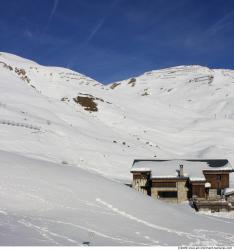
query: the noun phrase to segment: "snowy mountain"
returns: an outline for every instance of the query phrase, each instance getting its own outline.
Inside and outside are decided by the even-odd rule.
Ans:
[[[171,205],[156,201],[137,193],[122,184],[131,181],[130,168],[134,158],[228,158],[234,166],[234,70],[208,69],[200,66],[182,66],[148,72],[142,75],[119,82],[104,85],[86,76],[68,69],[53,67],[46,67],[20,57],[6,53],[0,53],[0,157],[1,161],[0,196],[0,214],[1,226],[0,244],[13,245],[21,244],[50,245],[80,245],[88,241],[95,245],[176,245],[181,244],[204,245],[210,244],[233,245],[234,240],[232,235],[233,219],[219,219],[206,215],[197,214],[187,205]],[[233,175],[231,181],[234,186]]]

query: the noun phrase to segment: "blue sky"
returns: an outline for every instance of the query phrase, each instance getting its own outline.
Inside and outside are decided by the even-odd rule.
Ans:
[[[0,0],[1,7],[0,24],[0,51],[12,53],[34,60],[41,64],[66,67],[87,75],[104,83],[125,79],[153,69],[157,69],[171,66],[189,64],[197,64],[217,68],[234,68],[234,0],[228,0]]]

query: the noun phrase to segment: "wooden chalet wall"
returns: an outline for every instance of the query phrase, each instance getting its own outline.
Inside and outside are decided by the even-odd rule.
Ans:
[[[229,186],[229,173],[224,171],[216,171],[218,172],[210,171],[205,171],[203,172],[207,182],[209,182],[211,185],[211,189],[221,189],[228,188]]]
[[[206,195],[205,190],[205,182],[195,181],[193,183],[192,181],[191,188],[191,192],[192,196],[196,196],[200,198],[205,198]]]

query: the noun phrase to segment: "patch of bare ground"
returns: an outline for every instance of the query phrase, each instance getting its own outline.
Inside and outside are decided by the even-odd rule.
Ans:
[[[8,65],[4,62],[0,61],[0,64],[3,64],[3,67],[9,69],[11,71],[14,69],[9,65]]]
[[[121,84],[119,83],[113,83],[110,87],[110,89],[114,89]]]
[[[27,83],[31,83],[29,82],[31,81],[26,74],[26,71],[23,69],[22,69],[15,67],[15,70],[14,70],[16,74],[20,77],[20,79],[27,82]],[[4,62],[0,61],[0,64],[3,64],[3,67],[9,69],[11,71],[13,71],[13,67],[9,65]]]
[[[63,97],[62,96],[61,101],[65,102],[69,102],[70,101],[68,97]]]
[[[141,94],[141,96],[148,96],[149,95],[148,90],[148,88],[146,88],[145,90],[144,88],[144,93]]]
[[[31,84],[30,86],[35,89],[37,88],[35,86]]]
[[[76,98],[73,98],[74,101],[84,107],[85,110],[91,112],[97,112],[98,110],[97,106],[99,105],[94,101],[100,101],[104,103],[111,104],[113,103],[103,100],[102,98],[96,97],[90,94],[80,93],[79,94]],[[65,97],[60,100],[62,101],[70,101],[66,98],[68,97]]]
[[[31,80],[30,80],[26,74],[26,71],[24,69],[15,67],[15,72],[22,80],[28,82],[26,83],[30,83]]]
[[[130,85],[132,86],[130,87],[134,87],[136,83],[136,78],[131,78],[129,82],[127,83]]]
[[[95,98],[94,97],[86,96],[78,96],[75,98],[73,98],[74,101],[79,104],[84,108],[84,110],[91,112],[97,112],[98,110],[97,105],[98,104],[94,102]]]

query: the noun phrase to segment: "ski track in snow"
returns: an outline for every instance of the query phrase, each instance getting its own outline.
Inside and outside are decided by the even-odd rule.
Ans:
[[[7,215],[7,212],[3,210],[2,211],[0,207],[0,214]]]
[[[44,236],[50,240],[56,243],[56,245],[60,245],[62,244],[54,239],[55,238],[58,238],[64,240],[73,245],[82,245],[82,243],[70,238],[69,237],[64,235],[65,234],[60,234],[53,232],[47,228],[45,227],[40,227],[32,223],[22,219],[23,220],[19,220],[18,222],[26,226],[34,229],[38,231],[43,236]],[[50,222],[53,220],[45,220]],[[69,223],[63,223],[64,224],[69,225]],[[62,222],[58,221],[58,223],[62,223]],[[93,231],[88,230],[88,231],[93,232]],[[50,238],[53,237],[55,237],[54,238]],[[82,228],[81,226],[80,228]]]
[[[52,243],[56,245],[59,245],[59,243],[49,236],[52,233],[50,232],[45,228],[44,228],[34,225],[31,223],[27,221],[21,220],[19,220],[18,223],[21,224],[26,227],[34,230],[37,232],[43,237],[48,240]]]
[[[86,231],[92,234],[94,234],[100,237],[110,239],[119,242],[126,243],[135,244],[136,242],[129,240],[117,237],[112,236],[99,232],[88,227],[86,227],[73,223],[58,220],[48,219],[44,218],[38,219],[33,218],[33,220],[37,220],[43,222],[49,222],[55,224],[60,224],[68,226],[79,229]],[[143,243],[139,243],[138,241],[138,244],[143,246],[149,244]],[[42,230],[43,231],[45,231],[45,229],[37,226],[36,228],[38,228]],[[27,225],[32,225],[32,226],[34,225],[30,223]],[[64,238],[66,238],[65,235]]]
[[[97,202],[102,204],[103,205],[116,213],[121,215],[131,220],[133,220],[137,222],[145,225],[152,228],[159,230],[165,231],[170,233],[174,233],[180,236],[185,235],[187,236],[191,234],[189,234],[185,232],[178,231],[156,225],[143,220],[129,214],[114,207],[110,204],[104,201],[99,198],[96,199]]]
[[[119,209],[104,201],[99,198],[96,198],[96,201],[106,207],[118,214],[119,214],[129,219],[145,225],[145,226],[153,228],[157,230],[165,231],[169,233],[175,234],[179,236],[184,236],[191,240],[191,239],[196,240],[195,244],[193,242],[189,244],[191,245],[217,245],[218,241],[213,238],[207,238],[207,235],[203,233],[205,232],[211,234],[211,237],[215,237],[216,233],[222,234],[223,238],[227,239],[232,242],[234,243],[234,236],[231,234],[222,233],[222,232],[203,230],[195,229],[194,231],[198,233],[199,234],[193,234],[164,227],[159,226],[138,218]]]
[[[212,214],[205,212],[199,212],[199,216],[203,216],[207,218],[208,217],[209,219],[218,221],[229,224],[233,224],[234,226],[234,212],[230,212],[225,216],[224,214],[222,218],[222,216],[218,216],[214,214],[213,216]],[[229,213],[232,213],[231,217],[229,214]],[[221,213],[223,212],[218,212]],[[230,217],[228,217],[229,215]]]

